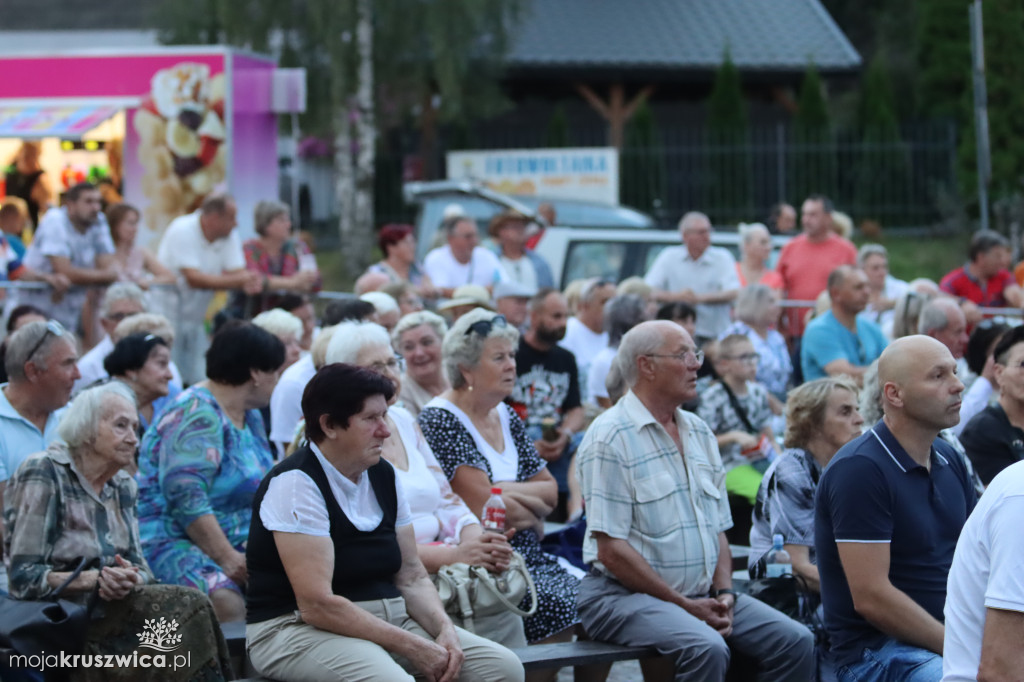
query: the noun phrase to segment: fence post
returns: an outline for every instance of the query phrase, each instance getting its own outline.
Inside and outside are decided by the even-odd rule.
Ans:
[[[778,194],[776,198],[776,202],[787,200],[786,193],[786,170],[785,147],[786,142],[785,137],[785,123],[779,122],[776,127],[777,149],[777,186]]]

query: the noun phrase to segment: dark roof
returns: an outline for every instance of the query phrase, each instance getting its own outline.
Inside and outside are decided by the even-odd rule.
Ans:
[[[508,62],[514,68],[590,68],[606,66],[620,69],[712,69],[719,65],[727,48],[736,66],[742,70],[803,71],[811,61],[821,71],[844,71],[859,68],[862,59],[818,0],[528,0],[525,15],[513,41]]]
[[[103,0],[99,3],[92,0],[2,0],[3,19],[0,23],[1,30],[29,30],[33,31],[70,30],[80,31],[95,30],[152,29],[157,27],[154,15],[156,3],[137,0]]]

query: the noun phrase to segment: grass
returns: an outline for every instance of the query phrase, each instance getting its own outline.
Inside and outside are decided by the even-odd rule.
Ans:
[[[937,282],[948,272],[964,264],[967,259],[968,246],[971,234],[961,234],[934,236],[929,235],[911,236],[883,236],[880,242],[888,249],[890,273],[894,276],[907,282],[920,277],[925,277]],[[866,241],[859,238],[856,242],[858,247]]]
[[[970,233],[952,235],[926,236],[883,235],[880,241],[888,250],[890,270],[895,277],[908,281],[920,277],[926,277],[937,282],[948,272],[960,266],[966,261]],[[340,248],[320,248],[315,255],[324,281],[323,290],[345,292],[352,291],[357,275],[353,276],[346,272]],[[857,238],[856,243],[858,247],[867,241]],[[375,253],[374,262],[380,257]]]

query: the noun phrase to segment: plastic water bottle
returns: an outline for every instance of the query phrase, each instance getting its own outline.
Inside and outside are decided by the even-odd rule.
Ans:
[[[501,533],[505,533],[506,515],[506,507],[501,497],[502,489],[498,487],[491,487],[491,495],[483,507],[483,526],[486,531],[490,531]]]
[[[790,555],[783,547],[784,543],[784,539],[782,534],[773,534],[773,547],[766,557],[766,577],[770,578],[775,577],[779,577],[786,574],[792,574],[792,563]]]

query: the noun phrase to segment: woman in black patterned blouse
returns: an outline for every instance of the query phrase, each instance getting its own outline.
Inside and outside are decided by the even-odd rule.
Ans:
[[[432,400],[423,409],[417,421],[455,491],[479,517],[493,485],[501,488],[507,511],[506,526],[516,531],[510,543],[523,556],[538,589],[539,609],[535,615],[525,619],[526,638],[532,643],[570,639],[573,626],[578,622],[575,603],[580,578],[569,573],[553,556],[544,553],[540,547],[544,519],[557,503],[557,486],[515,412],[504,401],[515,387],[516,373],[515,357],[519,334],[501,315],[479,308],[462,316],[445,335],[442,348],[444,368],[452,387]]]

